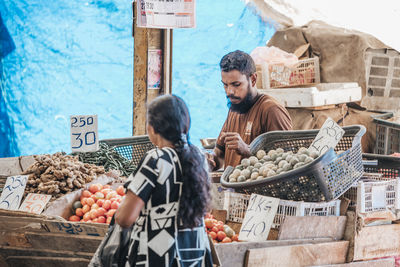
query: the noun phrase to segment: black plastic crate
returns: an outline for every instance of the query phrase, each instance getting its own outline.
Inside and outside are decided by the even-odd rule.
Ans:
[[[393,113],[387,113],[379,115],[373,117],[373,120],[376,125],[376,140],[375,153],[385,155],[389,155],[400,151],[400,123],[391,122],[387,120],[393,117]]]
[[[228,178],[234,169],[232,166],[228,166],[225,170],[221,178],[221,184],[226,187],[230,188],[234,188],[236,192],[248,194],[255,193],[262,195],[270,196],[288,200],[313,202],[326,201],[336,199],[350,188],[352,184],[362,177],[363,173],[361,139],[366,130],[364,126],[359,125],[343,127],[345,133],[335,149],[345,151],[338,156],[332,148],[309,164],[289,172],[265,179],[248,182],[238,182],[232,183],[228,182]],[[309,147],[320,130],[302,130],[300,131],[276,131],[263,134],[256,138],[250,145],[250,150],[253,155],[260,149],[267,151],[274,149],[281,148],[287,151],[297,152],[300,147]]]
[[[398,157],[374,154],[365,153],[362,155],[363,159],[367,161],[367,163],[364,163],[364,169],[365,173],[377,173],[382,174],[381,180],[391,180],[396,178],[400,178],[400,158]]]
[[[151,142],[147,135],[140,136],[135,136],[126,138],[108,139],[101,140],[99,141],[105,143],[110,146],[114,146],[116,151],[124,157],[130,160],[132,160],[135,165],[138,165],[143,157],[147,152],[155,147]]]

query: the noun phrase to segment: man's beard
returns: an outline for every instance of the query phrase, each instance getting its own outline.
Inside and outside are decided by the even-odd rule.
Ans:
[[[234,112],[241,113],[241,114],[246,113],[248,112],[253,105],[255,101],[256,97],[253,98],[251,94],[251,88],[249,84],[248,89],[248,91],[243,101],[237,104],[233,104],[230,100],[228,96],[226,96],[227,98],[227,104],[228,108]]]

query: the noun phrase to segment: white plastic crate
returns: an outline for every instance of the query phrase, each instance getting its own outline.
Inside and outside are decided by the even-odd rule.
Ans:
[[[318,203],[304,202],[300,202],[284,200],[280,200],[280,202],[272,226],[274,228],[278,228],[283,221],[286,216],[340,216],[340,200],[335,200],[328,202]],[[244,217],[249,203],[250,195],[243,194],[225,191],[224,205],[224,209],[227,210],[227,220],[233,222],[242,223]]]
[[[373,110],[392,111],[400,108],[400,53],[392,49],[370,49],[365,53],[366,76],[366,92],[361,104],[369,110]]]
[[[327,105],[347,103],[349,102],[360,101],[362,97],[362,88],[356,83],[322,83],[311,87],[291,88],[269,89],[265,89],[259,90],[260,92],[271,96],[277,99],[280,103],[286,107],[315,107]]]
[[[301,60],[294,67],[290,68],[282,64],[267,64],[257,65],[257,71],[259,79],[256,80],[261,80],[261,85],[259,81],[257,86],[260,87],[260,85],[265,89],[273,88],[290,87],[298,86],[310,84],[316,84],[320,83],[320,79],[319,58],[317,57]]]
[[[365,212],[380,211],[390,209],[400,209],[400,203],[399,199],[400,195],[400,179],[398,178],[388,181],[359,181],[356,188],[357,194],[356,207],[358,212],[365,213]]]
[[[233,189],[223,187],[220,183],[211,183],[210,194],[211,192],[211,205],[212,209],[220,210],[224,209],[224,202],[225,198],[224,193],[226,191],[233,191]]]

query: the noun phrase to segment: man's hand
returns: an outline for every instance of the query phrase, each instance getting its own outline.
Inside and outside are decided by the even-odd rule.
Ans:
[[[245,157],[247,157],[251,155],[250,150],[248,145],[244,142],[239,134],[235,132],[224,132],[226,133],[222,133],[222,141],[224,142],[226,150],[227,149],[236,150],[237,153]]]

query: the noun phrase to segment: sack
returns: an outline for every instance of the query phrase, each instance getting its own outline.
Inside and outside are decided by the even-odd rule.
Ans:
[[[89,264],[89,267],[115,267],[124,266],[127,259],[129,248],[129,244],[130,236],[132,231],[132,227],[127,229],[122,228],[121,226],[114,222],[114,218],[113,218],[108,231],[104,238],[97,249]]]

